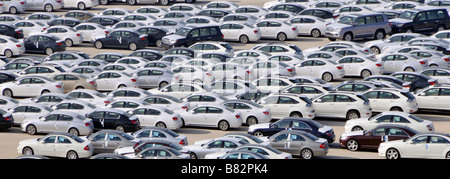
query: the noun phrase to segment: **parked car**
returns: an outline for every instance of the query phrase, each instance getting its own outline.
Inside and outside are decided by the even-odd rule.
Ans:
[[[253,102],[245,100],[228,100],[224,102],[223,101],[222,105],[231,109],[233,109],[241,113],[243,121],[243,124],[250,125],[254,125],[254,124],[270,122],[271,120],[271,115],[270,108],[264,107],[263,106]]]
[[[66,94],[76,99],[85,101],[93,104],[97,106],[98,107],[103,107],[112,102],[113,100],[113,98],[106,95],[97,91],[98,90],[86,89],[76,89]]]
[[[200,105],[193,108],[185,113],[180,114],[183,120],[184,126],[201,126],[216,127],[221,130],[225,131],[231,128],[236,128],[241,126],[243,122],[240,112],[223,106],[217,105]]]
[[[326,117],[339,118],[354,119],[364,117],[368,117],[372,116],[372,110],[370,104],[369,99],[360,94],[356,94],[351,92],[330,92],[316,97],[311,100],[313,104],[317,117]]]
[[[334,80],[341,79],[344,77],[345,72],[343,66],[344,65],[339,64],[334,61],[315,58],[305,60],[301,63],[296,65],[295,68],[296,75],[301,76],[312,76],[320,78],[326,82],[329,82]]]
[[[34,10],[50,12],[61,9],[63,7],[64,3],[62,0],[42,0],[38,1],[34,0],[25,0],[26,2],[26,10]]]
[[[386,157],[388,159],[413,158],[433,158],[446,159],[450,158],[450,149],[448,145],[450,142],[450,137],[448,134],[438,133],[422,133],[414,136],[408,139],[404,140],[398,140],[386,142],[381,143],[378,149],[378,155],[382,157]],[[417,146],[421,146],[418,150]]]
[[[119,22],[120,20],[121,19],[113,16],[107,16],[95,15],[95,16],[85,21],[85,22],[92,23],[96,23],[102,25],[106,27],[110,27]]]
[[[48,78],[40,76],[27,76],[25,77],[19,77],[16,81],[12,82],[8,82],[0,84],[0,90],[4,96],[13,97],[31,97],[38,96],[42,94],[51,92],[52,93],[63,93],[64,89],[64,86],[62,82],[58,82]]]
[[[97,90],[102,91],[112,91],[119,88],[124,87],[138,87],[137,79],[125,72],[113,71],[105,71],[100,73],[90,80],[89,83],[93,85]]]
[[[385,63],[384,64],[385,73],[390,74],[395,72],[406,71],[414,72],[415,71],[419,72],[429,65],[427,60],[423,60],[420,58],[416,56],[402,53],[389,53],[381,56],[378,59]]]
[[[370,118],[360,118],[349,120],[346,123],[344,128],[345,132],[358,131],[367,130],[365,131],[371,130],[377,126],[384,124],[394,124],[406,126],[410,128],[414,129],[420,132],[431,132],[435,130],[432,121],[422,119],[414,115],[408,113],[402,112],[391,111],[389,112],[384,112]]]
[[[208,154],[220,151],[230,151],[240,146],[247,144],[248,142],[245,141],[240,139],[225,137],[219,137],[217,138],[197,141],[192,145],[185,146],[182,148],[187,149],[191,151],[190,157],[191,155],[191,159],[203,159]]]
[[[211,90],[208,86],[192,83],[173,83],[168,85],[167,85],[159,89],[155,88],[148,91],[152,93],[153,94],[163,94],[175,97],[180,99],[185,97],[193,93],[206,92],[211,92]]]
[[[420,74],[425,75],[437,80],[438,83],[441,84],[450,83],[450,68],[440,67],[430,67],[432,68],[427,68],[421,71]]]
[[[421,90],[419,90],[414,94],[418,104],[419,109],[423,109],[442,110],[450,110],[449,104],[450,92],[450,85],[440,84],[438,85],[433,85],[425,88]]]
[[[122,147],[130,146],[134,146],[136,143],[140,141],[140,140],[122,131],[112,130],[100,130],[88,136],[83,137],[85,141],[86,140],[92,142],[92,149],[94,153],[113,153],[115,149]]]
[[[165,147],[173,149],[181,153],[186,154],[190,157],[190,150],[182,148],[183,145],[180,145],[176,143],[170,142],[166,140],[162,139],[158,139],[152,138],[154,139],[148,139],[142,138],[140,141],[133,146],[126,146],[118,148],[113,153],[118,154],[132,159],[139,158],[137,154],[147,149],[147,148],[160,147]],[[155,134],[163,134],[157,131],[156,132]],[[145,132],[143,133],[150,134],[146,132]]]
[[[88,158],[92,155],[94,150],[93,146],[91,142],[83,139],[72,134],[64,133],[52,133],[37,139],[28,139],[20,141],[17,148],[18,152],[19,153],[27,156],[32,155],[36,155],[56,157],[61,157],[69,159]]]
[[[424,88],[431,85],[435,85],[438,84],[437,80],[429,77],[425,75],[420,74],[416,72],[397,72],[390,75],[400,80],[407,81],[405,82],[410,82],[411,88],[412,91],[416,91],[416,90]]]
[[[114,129],[119,131],[123,131],[127,132],[130,131],[132,132],[138,130],[140,124],[137,116],[132,116],[132,115],[124,111],[119,109],[109,108],[100,108],[100,107],[86,116],[87,117],[92,119],[94,124],[94,128],[95,130],[100,129]]]
[[[82,37],[83,42],[91,42],[92,39],[95,39],[100,37],[104,37],[109,33],[109,29],[101,25],[96,23],[85,22],[79,24],[74,27],[77,31]]]
[[[292,24],[289,22],[277,20],[272,20],[268,19],[270,20],[262,20],[255,25],[260,29],[261,33],[261,38],[264,39],[275,39],[279,41],[284,41],[293,39],[297,38],[299,32],[296,26]]]
[[[223,41],[224,37],[219,27],[220,26],[216,26],[206,25],[204,26],[185,26],[178,29],[174,34],[166,36],[162,38],[162,44],[163,48],[167,49],[175,47],[186,47],[191,46],[191,45],[201,41]]]
[[[25,0],[21,0],[17,1],[3,1],[3,4],[5,11],[11,13],[9,14],[14,14],[21,13],[25,11],[27,7],[26,2]]]
[[[22,55],[24,54],[26,50],[25,47],[24,42],[8,36],[0,36],[0,55],[2,55],[6,57],[6,58],[10,58]]]
[[[97,107],[97,106],[91,103],[81,100],[74,99],[72,100],[66,100],[62,101],[59,103],[52,106],[51,108],[55,110],[61,111],[65,111],[74,112],[83,116],[94,111]],[[92,124],[91,124],[92,126],[94,125]]]
[[[10,128],[13,126],[14,120],[12,117],[11,113],[9,113],[6,111],[2,109],[0,109],[0,129],[2,130]]]
[[[93,132],[94,127],[93,124],[92,119],[86,118],[86,117],[74,112],[62,111],[55,111],[43,116],[36,116],[32,118],[28,118],[24,120],[21,124],[21,130],[31,135],[39,133],[67,132],[76,136],[83,135],[88,135]]]
[[[174,144],[178,144],[182,146],[188,145],[188,140],[186,136],[178,134],[170,129],[157,127],[145,127],[143,128],[130,134],[131,135],[136,138],[143,140],[151,139],[155,139],[162,140],[170,142]]]
[[[304,35],[311,36],[317,38],[323,36],[325,33],[326,26],[328,22],[324,20],[324,18],[314,16],[311,14],[312,15],[307,15],[295,16],[293,17],[288,20],[291,24],[296,25],[296,26],[298,30],[298,35]]]
[[[134,30],[122,29],[118,29],[112,31],[105,36],[107,37],[102,37],[98,38],[93,41],[91,39],[91,41],[95,48],[99,49],[106,48],[125,48],[133,51],[144,48],[146,47],[148,43],[147,36],[140,33]]]
[[[130,110],[129,113],[133,115],[133,116],[137,116],[140,122],[140,126],[143,127],[150,126],[154,126],[162,128],[166,128],[174,130],[176,130],[182,127],[183,123],[181,116],[177,113],[175,113],[171,110],[163,107],[157,106],[152,106],[144,105]]]
[[[372,75],[382,75],[384,72],[384,67],[382,62],[377,62],[376,59],[369,58],[365,58],[358,56],[353,56],[349,55],[351,56],[346,56],[338,60],[338,64],[342,65],[342,66],[344,70],[344,76],[359,76],[363,78],[366,78]]]
[[[417,101],[413,94],[408,91],[398,89],[390,88],[383,88],[379,89],[375,89],[369,90],[362,95],[369,99],[371,107],[373,112],[396,111],[400,111],[409,113],[413,113],[418,110],[418,106]]]
[[[64,51],[66,50],[66,46],[64,40],[62,40],[52,35],[46,34],[39,34],[37,35],[32,35],[25,39],[24,40],[24,45],[27,53],[43,53],[47,55],[50,55],[57,51]]]
[[[392,24],[392,32],[394,33],[407,32],[412,33],[410,32],[424,33],[435,32],[440,30],[444,30],[450,28],[450,18],[447,9],[438,7],[417,7],[419,8],[405,10],[396,18],[389,20]]]
[[[238,147],[231,151],[227,152],[218,152],[205,155],[205,159],[256,159],[292,159],[292,155],[288,153],[284,152],[282,152],[274,148],[269,145],[249,144],[248,144]],[[241,153],[239,154],[238,152],[250,152],[258,154],[263,156],[258,157],[256,156],[252,157],[250,153]],[[240,154],[240,158],[239,157]]]
[[[294,94],[272,94],[257,101],[257,103],[265,107],[269,107],[273,119],[280,119],[286,117],[301,117],[309,119],[315,118],[316,112],[312,103],[307,97]]]
[[[36,104],[32,103],[26,104],[21,104],[19,103],[8,109],[8,110],[12,115],[13,120],[14,118],[14,123],[12,124],[19,126],[24,120],[38,116],[43,116],[53,111],[51,108],[42,104]]]
[[[64,85],[64,92],[67,93],[76,89],[90,89],[95,90],[95,87],[91,84],[90,84],[88,80],[90,77],[80,74],[72,73],[68,73],[62,72],[64,73],[59,73],[59,74],[52,77],[53,80],[58,81],[62,81]]]
[[[137,158],[144,159],[190,159],[190,155],[188,154],[181,153],[173,148],[158,146],[155,147],[149,147],[140,152],[136,154]],[[165,0],[163,1],[167,1],[169,0]]]
[[[25,38],[29,37],[29,34],[34,32],[39,29],[43,29],[39,31],[41,31],[46,29],[49,27],[47,23],[43,23],[39,21],[29,20],[21,20],[17,21],[14,21],[14,23],[13,25],[17,27],[22,29],[23,37]]]
[[[346,148],[351,151],[354,151],[362,149],[378,149],[380,143],[395,140],[404,140],[409,138],[419,133],[419,132],[409,127],[401,125],[395,125],[391,124],[389,125],[383,124],[377,126],[374,128],[369,130],[349,132],[350,133],[343,133],[340,138],[340,143],[341,147]]]
[[[270,143],[272,147],[281,151],[289,153],[295,156],[299,156],[304,159],[311,159],[318,156],[325,156],[328,152],[329,148],[327,140],[322,138],[318,138],[308,132],[296,130],[283,130],[269,137]]]

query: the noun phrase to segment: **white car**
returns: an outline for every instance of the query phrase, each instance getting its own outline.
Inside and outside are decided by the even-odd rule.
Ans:
[[[77,32],[77,30],[67,26],[62,25],[58,25],[56,26],[52,26],[42,32],[42,33],[46,34],[50,34],[55,36],[64,41],[67,47],[70,47],[74,45],[79,45],[83,42],[83,38],[81,34],[82,33]],[[34,33],[30,34],[30,35],[34,35]]]
[[[14,38],[8,36],[0,35],[0,55],[2,55],[6,57],[6,58],[10,58],[14,56],[19,56],[25,53],[25,48],[24,43],[22,40],[18,40]]]
[[[153,95],[149,95],[142,99],[142,101],[144,101],[148,103],[153,106],[158,106],[166,108],[171,110],[175,112],[176,113],[183,113],[187,111],[187,110],[191,108],[190,103],[186,102],[183,101],[179,99],[168,95],[156,94],[151,94]]]
[[[247,92],[256,91],[257,91],[256,87],[250,82],[249,82],[242,80],[234,80],[231,79],[227,80],[219,80],[214,82],[209,85],[211,89],[211,91],[218,94],[228,98],[229,97],[233,97],[237,94],[242,94]]]
[[[220,25],[220,21],[215,18],[206,16],[194,16],[189,18],[183,21],[187,25],[207,25],[205,24],[212,25]]]
[[[120,100],[125,100],[129,99],[136,100],[141,100],[149,95],[151,95],[151,93],[146,90],[139,88],[128,87],[124,87],[115,90],[109,93],[108,94],[107,96],[115,101]]]
[[[415,113],[418,109],[418,104],[413,94],[408,91],[400,90],[402,89],[386,88],[379,89],[375,89],[367,91],[363,95],[369,99],[372,111],[376,112],[393,111],[402,111],[408,113]]]
[[[317,117],[345,118],[348,119],[363,118],[372,116],[371,106],[370,105],[370,101],[362,95],[349,92],[332,92],[323,94],[312,99],[313,104]]]
[[[90,9],[99,5],[99,0],[63,0],[63,8],[78,8],[76,9],[83,10]]]
[[[59,103],[52,106],[51,108],[54,110],[63,111],[74,112],[79,114],[83,116],[92,112],[97,108],[97,106],[93,104],[82,100],[74,99],[72,100],[65,100]]]
[[[182,127],[183,125],[183,121],[180,115],[181,114],[175,113],[171,110],[163,107],[157,106],[147,105],[145,106],[141,106],[131,110],[128,112],[131,114],[138,117],[140,124],[141,127],[153,126],[170,129],[172,130],[176,130]]]
[[[441,133],[421,133],[423,134],[418,134],[408,139],[404,140],[397,140],[386,142],[381,143],[378,149],[378,155],[384,157],[388,159],[411,158],[422,158],[445,159],[450,159],[450,135]]]
[[[231,128],[237,128],[241,126],[243,120],[240,112],[228,108],[220,105],[214,105],[203,105],[195,107],[185,113],[180,114],[184,122],[184,126],[199,126],[216,127],[221,130],[225,131]]]
[[[295,69],[294,67],[282,62],[264,61],[259,61],[249,67],[248,70],[254,73],[255,78],[259,78],[271,75],[291,76],[295,76]]]
[[[113,108],[123,110],[131,110],[135,108],[144,106],[148,106],[149,104],[144,101],[139,100],[139,99],[130,98],[128,99],[120,99],[118,100],[114,99],[114,101],[104,107],[109,108]]]
[[[228,55],[232,55],[234,54],[234,50],[233,47],[226,42],[210,41],[200,41],[202,42],[198,42],[190,46],[189,48],[195,50],[197,54],[200,54],[198,56],[204,53],[217,52],[224,52],[228,54]]]
[[[376,60],[376,59],[350,55],[351,56],[346,56],[338,60],[337,59],[338,64],[342,65],[342,66],[344,70],[344,76],[358,76],[364,78],[366,78],[372,75],[382,75],[384,72],[384,63]]]
[[[43,116],[53,111],[54,110],[49,107],[42,104],[41,104],[28,103],[30,104],[19,104],[7,110],[11,113],[14,120],[14,124],[16,125],[20,125],[24,120],[38,116]]]
[[[420,109],[444,110],[450,110],[450,85],[442,84],[438,85],[435,85],[427,87],[418,91],[414,94],[416,98],[418,105]]]
[[[258,18],[263,15],[268,13],[269,11],[269,10],[260,6],[252,5],[240,5],[239,7],[231,11],[231,13],[236,13],[236,14],[240,13],[245,14],[249,14],[254,16]]]
[[[66,94],[68,94],[68,95],[79,100],[82,100],[93,104],[97,106],[98,107],[103,107],[112,102],[113,100],[113,98],[106,95],[95,90],[89,89],[76,89],[72,91]]]
[[[291,79],[281,76],[271,76],[269,77],[263,77],[253,81],[252,83],[257,87],[255,88],[262,90],[266,90],[270,91],[274,93],[278,93],[279,92],[285,88],[289,86],[294,84],[295,83],[289,80]]]
[[[36,155],[58,157],[64,157],[69,159],[88,158],[92,155],[94,150],[93,146],[89,140],[84,140],[74,135],[66,133],[53,133],[37,139],[28,139],[20,141],[17,148],[18,153],[25,155]]]
[[[149,139],[151,139],[147,141],[155,141],[155,142],[163,140],[169,142],[173,144],[179,144],[181,148],[181,146],[189,145],[188,144],[188,140],[186,136],[178,134],[170,129],[157,127],[145,127],[143,128],[130,134],[132,136],[138,139],[141,139],[141,141]]]
[[[370,130],[382,124],[395,124],[407,126],[420,132],[434,132],[434,126],[432,122],[428,120],[424,120],[418,117],[408,113],[402,112],[391,111],[389,112],[384,112],[370,118],[360,118],[352,119],[347,121],[344,128],[345,132],[358,131],[366,130]]]
[[[25,77],[21,77],[13,81],[0,84],[0,91],[4,96],[13,97],[33,97],[38,96],[42,94],[51,92],[52,93],[64,93],[64,86],[62,82],[56,81],[45,77],[39,76],[27,76]]]
[[[260,40],[261,38],[261,32],[260,28],[259,28],[247,23],[231,22],[225,22],[220,25],[221,32],[223,33],[225,42],[226,41],[238,41],[244,44],[248,43],[249,42],[256,42]]]
[[[274,55],[286,54],[297,55],[301,58],[305,57],[304,56],[302,51],[298,46],[294,44],[284,43],[260,43],[262,44],[258,44],[251,48],[251,50],[258,50],[269,53],[269,54]]]
[[[179,99],[183,98],[193,93],[210,92],[211,92],[211,89],[206,85],[197,84],[193,83],[173,83],[168,85],[167,85],[159,89],[155,88],[148,91],[152,93],[153,94],[163,94],[167,95],[172,96]]]
[[[305,96],[311,99],[319,95],[326,93],[328,93],[329,90],[331,90],[330,87],[326,86],[326,85],[310,83],[306,83],[302,84],[294,84],[285,88],[280,91],[280,93],[287,93],[301,95]]]
[[[17,21],[12,25],[16,25],[14,26],[21,28],[25,39],[26,38],[29,36],[29,34],[37,31],[41,31],[45,30],[50,26],[46,23],[42,23],[41,21],[29,20],[19,20],[21,21]]]
[[[437,80],[438,83],[441,84],[450,83],[450,68],[440,67],[429,67],[431,68],[426,68],[419,73],[430,77]]]
[[[221,9],[230,11],[235,9],[239,7],[239,5],[233,2],[229,1],[212,1],[214,2],[210,2],[202,6],[202,9]]]
[[[255,152],[268,157],[268,159],[292,159],[292,155],[290,153],[282,152],[274,148],[270,145],[258,144],[248,144],[235,148],[232,152],[243,151],[250,151]],[[215,152],[217,153],[206,154],[205,159],[218,159],[222,157],[224,155],[231,152]]]
[[[18,75],[22,77],[27,76],[40,76],[49,78],[53,76],[57,75],[65,71],[60,65],[48,64],[42,63],[44,64],[41,64],[30,66],[26,68],[19,72],[18,71]]]
[[[393,73],[403,71],[420,71],[427,67],[428,66],[428,62],[427,60],[423,60],[420,58],[416,56],[402,53],[390,53],[384,55],[379,58],[380,61],[384,62],[384,65],[385,73]]]
[[[93,23],[86,22],[82,23],[81,23],[74,27],[74,29],[76,29],[78,33],[80,33],[82,37],[84,42],[91,42],[92,39],[96,39],[102,37],[106,37],[106,33],[107,35],[110,31],[110,29],[108,29],[105,27],[97,23]]]
[[[343,66],[333,61],[315,58],[305,60],[301,63],[296,65],[295,68],[296,75],[301,76],[312,76],[320,78],[325,81],[328,82],[339,79],[341,79],[344,77],[345,73]]]
[[[449,67],[450,65],[450,63],[448,57],[441,52],[431,49],[427,49],[423,50],[413,50],[407,53],[418,57],[422,60],[427,60],[428,62],[428,66],[433,67],[438,67],[436,66],[443,67]]]
[[[97,90],[102,91],[112,91],[122,87],[138,87],[139,84],[135,78],[129,74],[124,72],[110,71],[104,71],[92,78],[89,83],[93,84],[96,88]]]
[[[412,39],[418,37],[425,37],[424,35],[417,33],[397,33],[390,36],[391,37],[381,40],[372,40],[365,43],[364,42],[364,47],[369,48],[373,54],[377,55],[381,53],[384,53],[383,49],[388,46],[393,46],[400,45],[407,42]]]
[[[254,15],[239,13],[233,13],[226,15],[221,18],[220,17],[220,22],[225,23],[229,22],[240,23],[246,23],[251,24],[251,25],[256,23],[257,21],[258,23],[258,17],[255,17]]]
[[[309,119],[312,119],[316,117],[316,113],[314,109],[313,103],[307,97],[294,94],[273,94],[260,99],[257,103],[265,107],[269,108],[272,115],[272,119],[281,119],[285,117],[301,117]]]
[[[175,33],[179,28],[184,27],[187,25],[182,21],[168,18],[164,19],[159,19],[154,22],[151,24],[148,25],[153,26],[160,27],[166,29],[168,34],[173,33]]]
[[[25,11],[27,7],[26,0],[21,0],[13,1],[15,0],[10,0],[8,1],[6,0],[2,2],[3,7],[5,11],[10,13],[11,14],[15,14],[20,13]]]
[[[223,79],[239,79],[247,81],[251,80],[255,77],[252,76],[253,73],[247,69],[242,65],[229,62],[225,62],[227,63],[218,63],[213,65],[208,72],[209,73],[213,76],[213,78],[218,80]]]
[[[165,86],[171,83],[175,75],[172,71],[168,70],[163,70],[159,68],[143,68],[134,72],[133,76],[134,76],[138,83],[140,88],[153,88],[155,87],[160,88]]]
[[[126,16],[132,13],[132,12],[126,9],[122,8],[109,8],[107,9],[106,9],[98,13],[98,15],[103,16],[112,16],[117,18],[121,18]]]
[[[197,141],[192,145],[184,146],[183,148],[191,151],[191,159],[201,159],[205,158],[206,155],[209,154],[221,151],[224,152],[233,150],[233,149],[243,145],[248,144],[248,143],[241,139],[226,137],[220,137],[216,138]]]
[[[261,38],[266,39],[275,39],[279,41],[282,41],[289,40],[297,38],[297,37],[299,33],[297,27],[289,22],[284,21],[270,20],[263,20],[256,24],[256,26],[260,28],[261,32]]]
[[[84,116],[74,112],[62,111],[54,111],[50,113],[43,116],[35,116],[31,118],[24,120],[21,124],[21,130],[31,135],[39,133],[65,132],[67,132],[76,136],[83,135],[88,135],[93,133],[94,128],[92,119],[87,118]]]
[[[295,16],[287,20],[291,23],[291,24],[296,25],[297,29],[298,29],[299,35],[304,35],[311,36],[317,38],[324,35],[326,26],[329,22],[319,17],[308,15],[302,15],[300,16]]]
[[[61,16],[52,13],[46,12],[34,12],[26,17],[25,20],[36,21],[41,22],[43,24],[47,25],[52,21],[60,17]]]
[[[50,107],[57,104],[67,100],[71,100],[75,99],[71,97],[66,94],[56,93],[48,93],[32,98],[26,98],[20,101],[20,104],[37,103],[45,105]]]
[[[55,10],[58,10],[62,8],[64,4],[63,0],[25,0],[26,2],[26,10],[35,10],[42,11],[51,12]]]
[[[228,99],[219,94],[212,92],[203,92],[201,93],[194,93],[183,98],[182,101],[187,102],[192,106],[205,105],[218,105],[222,103],[227,101]]]
[[[203,68],[195,66],[181,66],[181,65],[173,69],[172,70],[172,71],[174,74],[175,81],[190,82],[204,83],[208,83],[212,81],[213,80],[212,75],[203,69]]]
[[[296,66],[294,65],[301,63],[304,59],[302,55],[294,54],[286,53],[288,54],[273,54],[269,59],[268,57],[268,61],[271,61],[282,62],[292,66]]]
[[[252,125],[260,123],[266,123],[271,121],[272,117],[271,109],[269,107],[265,107],[254,102],[246,100],[242,100],[236,99],[238,100],[228,100],[222,103],[222,105],[231,109],[233,109],[241,113],[243,121],[243,124],[245,124],[249,126]]]

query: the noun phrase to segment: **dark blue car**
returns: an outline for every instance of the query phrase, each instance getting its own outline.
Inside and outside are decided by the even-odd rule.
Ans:
[[[331,127],[323,125],[313,120],[308,119],[304,118],[292,117],[287,117],[273,123],[267,123],[257,124],[249,126],[248,133],[255,136],[270,136],[283,130],[300,130],[305,131],[314,135],[317,137],[327,139],[328,142],[331,143],[335,140],[335,135],[333,130]]]
[[[148,44],[147,35],[145,35],[133,30],[129,30],[125,29],[126,30],[115,30],[110,33],[106,35],[106,37],[96,39],[93,43],[93,44],[97,49],[106,48],[122,48],[129,49],[133,51],[145,48]]]
[[[51,35],[44,34],[40,34],[38,35],[34,35],[30,36],[24,40],[25,50],[26,48],[26,53],[43,53],[43,52],[48,55],[50,55],[57,51],[64,51],[66,50],[66,46],[64,40],[58,39],[58,38]]]

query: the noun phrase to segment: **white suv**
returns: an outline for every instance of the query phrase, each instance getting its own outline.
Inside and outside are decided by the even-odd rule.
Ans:
[[[316,112],[316,116],[321,117],[343,118],[350,119],[369,117],[372,115],[372,110],[370,106],[370,103],[368,99],[362,95],[351,92],[329,92],[329,93],[318,96],[312,99],[313,104]]]
[[[272,119],[281,119],[285,117],[301,117],[309,119],[313,119],[316,116],[314,108],[311,101],[307,97],[294,94],[276,94],[265,97],[258,101],[258,104],[262,105],[266,107],[269,107],[272,114]]]
[[[415,113],[418,109],[418,104],[413,94],[408,91],[400,90],[402,89],[388,88],[379,88],[371,90],[364,93],[363,95],[370,100],[371,107],[374,112],[395,111],[400,111],[408,113]]]

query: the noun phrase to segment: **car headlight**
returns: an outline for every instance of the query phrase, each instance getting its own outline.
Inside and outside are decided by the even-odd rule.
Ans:
[[[335,28],[334,31],[339,33],[342,29],[343,28]]]
[[[401,27],[405,24],[396,24],[397,27]]]
[[[179,40],[170,40],[170,44],[174,44]]]

